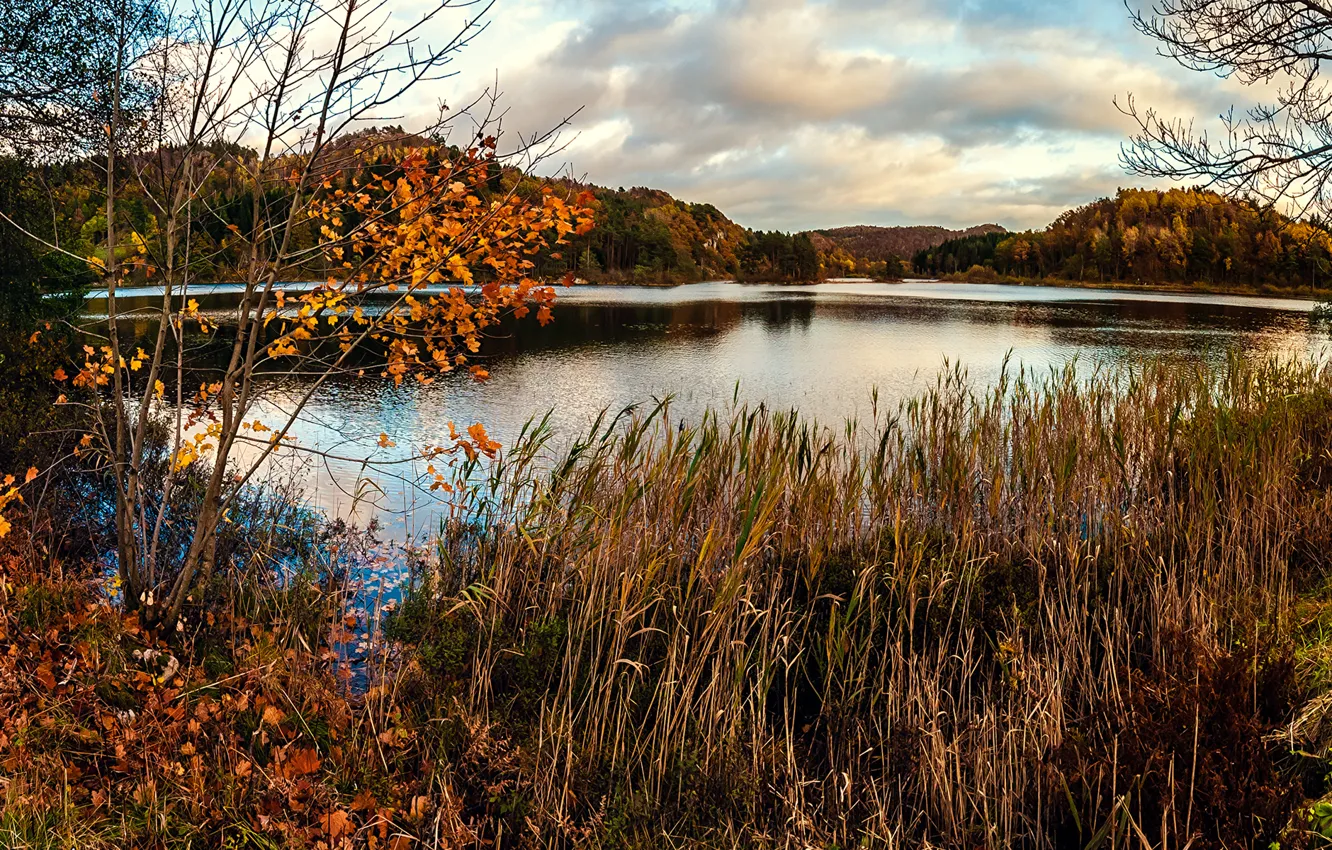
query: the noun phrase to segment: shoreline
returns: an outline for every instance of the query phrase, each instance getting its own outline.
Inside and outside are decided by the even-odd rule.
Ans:
[[[741,285],[813,286],[830,283],[880,283],[885,284],[926,283],[988,285],[1010,287],[1038,287],[1184,295],[1212,295],[1259,298],[1278,298],[1308,302],[1312,304],[1332,303],[1332,288],[1289,290],[1273,287],[1238,286],[1234,285],[1081,281],[1051,278],[1018,278],[1005,276],[983,279],[961,273],[934,277],[856,278],[832,278],[816,280],[746,280],[735,278],[720,278],[691,281],[603,281],[580,279],[574,286],[595,286],[666,289],[709,283]],[[212,282],[191,287],[200,297],[223,296],[242,283]],[[120,296],[128,298],[161,296],[161,286],[121,287]],[[319,286],[317,282],[291,281],[280,285],[288,291],[304,291]],[[107,298],[104,290],[92,290],[82,295],[84,305]],[[450,286],[434,286],[424,291],[446,291]],[[467,291],[477,287],[461,286]],[[549,284],[561,290],[559,284]]]
[[[1263,287],[1246,285],[1155,283],[1080,281],[1052,278],[1020,278],[996,275],[994,279],[978,279],[961,273],[920,279],[942,283],[987,284],[1020,287],[1042,286],[1060,288],[1122,291],[1127,292],[1152,292],[1168,294],[1222,295],[1261,298],[1281,298],[1319,303],[1332,300],[1332,288],[1288,290],[1275,287]],[[905,281],[884,279],[877,282],[900,283]]]

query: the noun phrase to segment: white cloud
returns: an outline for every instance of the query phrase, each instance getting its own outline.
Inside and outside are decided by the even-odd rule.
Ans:
[[[793,229],[855,223],[968,225],[993,220],[1010,227],[1042,226],[1069,206],[1141,181],[1117,172],[1118,145],[1132,126],[1111,101],[1130,92],[1167,114],[1214,116],[1232,102],[1245,103],[1248,93],[1225,81],[1184,71],[1153,55],[1152,45],[1133,32],[1121,6],[1116,14],[1099,0],[705,0],[673,3],[644,0],[500,0],[491,28],[460,58],[448,98],[456,102],[488,85],[498,70],[511,129],[529,131],[550,127],[581,107],[574,128],[579,134],[562,153],[574,172],[602,185],[659,187],[690,200],[711,202],[748,226]]]

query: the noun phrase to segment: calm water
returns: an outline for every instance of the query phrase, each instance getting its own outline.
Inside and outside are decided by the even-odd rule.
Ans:
[[[509,444],[527,419],[550,411],[553,427],[566,440],[599,414],[673,394],[672,417],[693,420],[709,407],[727,407],[734,399],[799,410],[828,424],[869,412],[874,387],[886,405],[925,389],[945,364],[961,364],[977,386],[994,382],[1006,355],[1027,369],[1061,368],[1075,357],[1084,371],[1159,355],[1181,364],[1221,360],[1235,346],[1251,354],[1324,357],[1332,340],[1308,320],[1309,302],[1218,296],[1190,296],[1040,287],[1005,287],[916,281],[902,284],[831,282],[816,286],[704,284],[672,288],[580,287],[562,292],[551,327],[526,321],[490,343],[485,352],[493,379],[481,386],[462,374],[423,387],[411,383],[399,389],[375,377],[335,382],[319,391],[294,433],[303,445],[338,454],[347,460],[303,461],[298,467],[311,501],[326,511],[364,523],[373,517],[382,522],[384,543],[353,576],[353,610],[363,616],[399,604],[407,574],[400,543],[421,540],[435,529],[444,506],[392,476],[368,474],[356,458],[400,459],[409,448],[443,442],[451,420],[461,427],[482,421],[496,438]],[[348,663],[353,687],[364,686],[364,661],[381,637],[367,627],[337,650]],[[294,379],[273,377],[263,420],[273,423],[306,388]],[[236,302],[234,287],[195,293],[222,325]],[[155,331],[150,318],[130,321],[136,334]],[[398,447],[378,450],[379,434],[387,434]],[[105,310],[104,301],[91,300],[89,316]],[[128,308],[152,306],[143,298],[126,300]],[[286,475],[295,460],[282,460],[275,472]],[[358,482],[373,477],[377,488],[358,487]]]
[[[319,393],[295,433],[301,443],[354,459],[371,455],[380,433],[388,434],[399,448],[379,451],[380,458],[398,457],[405,448],[441,442],[451,420],[461,427],[481,421],[500,442],[511,442],[525,421],[550,411],[557,434],[567,435],[585,427],[601,411],[674,395],[673,418],[693,419],[708,407],[726,407],[733,398],[799,410],[830,424],[868,412],[874,387],[888,403],[923,390],[947,362],[964,366],[976,384],[992,383],[1010,351],[1013,363],[1040,370],[1059,368],[1075,357],[1086,370],[1157,354],[1179,362],[1220,361],[1232,346],[1253,354],[1322,356],[1330,344],[1327,333],[1310,325],[1307,302],[1280,299],[1181,295],[1079,289],[952,284],[919,281],[900,284],[831,282],[815,286],[705,284],[668,288],[582,286],[563,292],[550,328],[528,320],[492,342],[486,351],[492,379],[482,386],[459,374],[427,386],[395,387],[375,377],[337,382]],[[434,528],[438,510],[411,490],[382,479],[379,507],[359,506],[357,519],[377,513],[397,539]],[[311,499],[330,512],[349,515],[361,465],[348,460],[322,462],[305,470]],[[299,395],[300,383],[275,378],[271,404],[283,408]],[[231,294],[221,288],[206,303],[219,308]],[[397,510],[416,502],[407,519]]]

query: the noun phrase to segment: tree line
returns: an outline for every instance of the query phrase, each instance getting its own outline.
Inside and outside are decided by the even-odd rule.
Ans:
[[[711,203],[691,203],[676,199],[666,192],[650,188],[614,189],[586,185],[596,228],[577,243],[578,249],[542,266],[553,272],[571,271],[580,278],[596,282],[679,283],[718,279],[809,281],[827,277],[832,266],[826,254],[817,250],[809,234],[754,230],[738,225]]]
[[[1318,216],[1296,221],[1255,200],[1228,197],[1201,188],[1166,190],[1121,189],[1115,197],[1102,199],[1065,213],[1044,230],[1009,234],[989,234],[952,240],[918,253],[913,260],[918,272],[932,275],[962,273],[979,267],[1006,275],[1100,282],[1156,282],[1308,288],[1326,286],[1332,255],[1332,238]]]

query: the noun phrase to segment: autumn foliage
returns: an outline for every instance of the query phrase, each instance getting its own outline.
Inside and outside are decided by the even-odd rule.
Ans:
[[[94,847],[166,847],[200,839],[212,846],[249,846],[255,836],[302,847],[408,847],[429,832],[436,808],[410,737],[372,709],[349,705],[341,685],[310,653],[284,644],[282,630],[218,610],[183,640],[168,643],[142,628],[137,618],[100,599],[100,583],[85,575],[37,576],[22,557],[9,547],[0,557],[0,641],[11,649],[0,656],[0,840],[11,846],[40,838],[62,811],[78,810],[78,821],[62,825],[63,839]],[[328,624],[326,635],[345,625]]]
[[[1102,199],[1062,214],[1046,230],[1007,234],[981,234],[953,240],[915,254],[915,266],[921,274],[963,273],[976,265],[1003,274],[1094,282],[1163,283],[1295,288],[1326,287],[1332,267],[1332,237],[1320,220],[1290,220],[1274,209],[1200,189],[1143,190],[1122,188],[1115,197]]]
[[[464,365],[479,351],[484,333],[508,314],[520,320],[535,309],[538,322],[549,324],[556,290],[535,280],[537,254],[590,231],[594,223],[582,197],[566,199],[546,185],[534,198],[511,193],[493,198],[486,187],[495,139],[487,139],[481,147],[465,151],[407,148],[385,149],[369,154],[363,177],[335,173],[324,180],[324,193],[310,206],[308,217],[320,223],[321,247],[332,275],[324,287],[297,297],[295,316],[269,314],[279,319],[280,333],[268,346],[269,357],[295,356],[303,345],[324,336],[325,329],[336,328],[338,350],[345,353],[367,335],[388,347],[385,374],[399,384],[407,374],[423,380]],[[401,293],[380,315],[368,315],[359,303],[370,293]],[[278,291],[278,310],[286,306],[284,294]],[[463,287],[479,287],[476,296]]]

